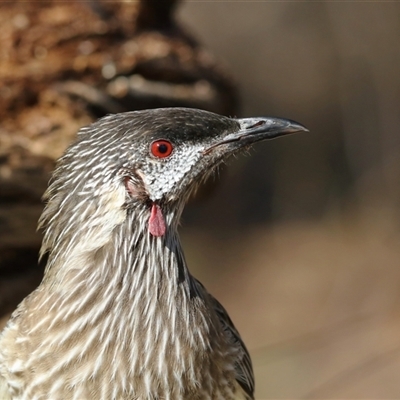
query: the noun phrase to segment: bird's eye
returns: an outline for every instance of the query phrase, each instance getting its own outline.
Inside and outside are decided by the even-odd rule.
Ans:
[[[173,147],[172,143],[166,140],[156,140],[151,144],[150,149],[152,155],[158,158],[164,158],[168,157],[172,153]]]

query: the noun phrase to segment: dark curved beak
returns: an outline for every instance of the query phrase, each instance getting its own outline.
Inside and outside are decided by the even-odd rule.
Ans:
[[[232,134],[226,136],[223,141],[225,143],[244,140],[249,143],[253,143],[257,141],[271,139],[281,136],[301,132],[308,132],[308,129],[302,125],[294,121],[280,118],[261,117],[259,118],[251,118],[237,119],[240,125],[240,130]]]
[[[259,138],[260,140],[271,139],[284,135],[300,132],[310,132],[307,128],[296,122],[288,119],[278,118],[260,117],[262,118],[246,118],[237,120],[241,127],[240,131],[237,133],[242,137],[248,137]]]
[[[227,134],[222,140],[214,144],[204,152],[207,153],[217,146],[236,142],[237,147],[241,147],[252,144],[256,142],[276,138],[280,136],[301,132],[310,132],[307,128],[296,122],[288,119],[267,117],[256,117],[254,118],[245,118],[235,120],[240,124],[240,129],[236,132]]]

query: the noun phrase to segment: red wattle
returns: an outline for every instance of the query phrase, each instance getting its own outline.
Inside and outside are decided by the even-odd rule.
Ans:
[[[151,210],[151,214],[149,220],[149,231],[152,235],[157,237],[162,236],[165,234],[166,230],[166,226],[164,216],[163,216],[161,208],[157,204],[153,204]]]

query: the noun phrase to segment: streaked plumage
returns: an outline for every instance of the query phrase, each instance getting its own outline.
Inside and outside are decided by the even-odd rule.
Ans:
[[[256,141],[306,129],[290,121],[266,118],[234,120],[203,111],[187,109],[158,109],[107,116],[79,132],[78,139],[59,161],[46,195],[47,205],[39,223],[45,232],[41,252],[50,254],[41,286],[20,304],[0,337],[0,399],[17,399],[108,399],[172,399],[253,399],[254,381],[250,357],[237,331],[225,310],[190,273],[186,265],[177,230],[181,213],[188,196],[229,155]],[[164,146],[155,154],[153,143],[162,139],[161,146],[172,142],[173,150],[167,157]]]

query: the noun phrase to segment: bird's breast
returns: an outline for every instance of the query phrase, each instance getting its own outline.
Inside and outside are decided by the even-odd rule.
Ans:
[[[15,351],[21,351],[21,357],[7,365],[8,380],[15,382],[22,377],[23,385],[14,388],[15,398],[28,399],[37,397],[71,399],[194,399],[234,399],[238,394],[234,370],[234,359],[236,355],[226,343],[226,339],[207,303],[206,294],[199,289],[196,297],[188,296],[187,284],[167,284],[167,277],[160,272],[153,272],[141,275],[141,284],[122,282],[114,276],[100,286],[88,287],[80,283],[69,297],[41,287],[26,303],[25,316],[5,333],[10,337]]]

